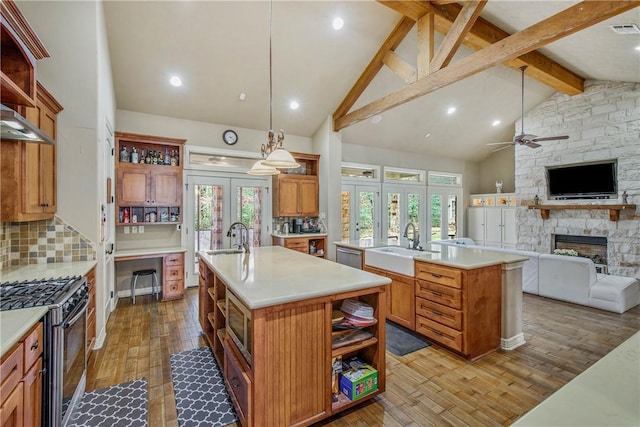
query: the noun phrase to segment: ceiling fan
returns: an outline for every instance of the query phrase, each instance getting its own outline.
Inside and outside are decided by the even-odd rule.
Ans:
[[[524,133],[524,73],[527,67],[523,65],[520,69],[522,73],[522,79],[521,116],[521,134],[515,136],[513,141],[505,142],[489,143],[485,145],[506,145],[504,146],[492,151],[495,152],[517,145],[523,145],[533,149],[542,146],[536,142],[542,141],[561,140],[570,138],[566,135],[549,137],[539,137],[535,135]]]

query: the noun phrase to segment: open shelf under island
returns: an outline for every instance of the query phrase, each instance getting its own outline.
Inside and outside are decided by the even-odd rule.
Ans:
[[[200,261],[200,322],[214,355],[224,374],[226,385],[243,426],[266,425],[309,425],[375,396],[385,391],[385,331],[387,278],[277,246],[253,248],[251,253],[215,255],[202,251],[198,254]],[[333,396],[333,357],[347,358],[355,356],[377,370],[377,390],[353,401],[343,395]],[[332,315],[346,298],[357,300],[372,307],[376,322],[363,328],[369,337],[335,349],[332,343]]]

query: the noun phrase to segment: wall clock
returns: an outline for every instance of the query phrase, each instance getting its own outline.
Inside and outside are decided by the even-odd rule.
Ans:
[[[232,130],[225,130],[222,135],[223,141],[228,145],[234,145],[238,140],[238,136],[236,132]]]

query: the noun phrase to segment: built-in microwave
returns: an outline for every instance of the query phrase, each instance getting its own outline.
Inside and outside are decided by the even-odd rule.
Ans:
[[[251,366],[252,363],[252,329],[251,310],[246,307],[236,296],[227,289],[226,298],[226,331]]]

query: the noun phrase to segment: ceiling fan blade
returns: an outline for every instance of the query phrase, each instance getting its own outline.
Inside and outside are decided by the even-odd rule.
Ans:
[[[486,145],[490,146],[493,145],[502,145],[506,144],[513,145],[514,143],[510,141],[506,142],[501,142],[487,143]]]
[[[525,143],[524,141],[522,145],[524,145],[530,148],[536,148],[541,147],[541,145],[536,143],[532,141],[526,141]]]
[[[544,141],[561,140],[569,139],[569,136],[565,135],[561,136],[546,137],[534,138],[530,140],[536,142],[540,141]]]
[[[506,145],[502,147],[492,150],[492,152],[496,152],[509,148],[516,145],[512,144],[508,144],[510,145]]]

